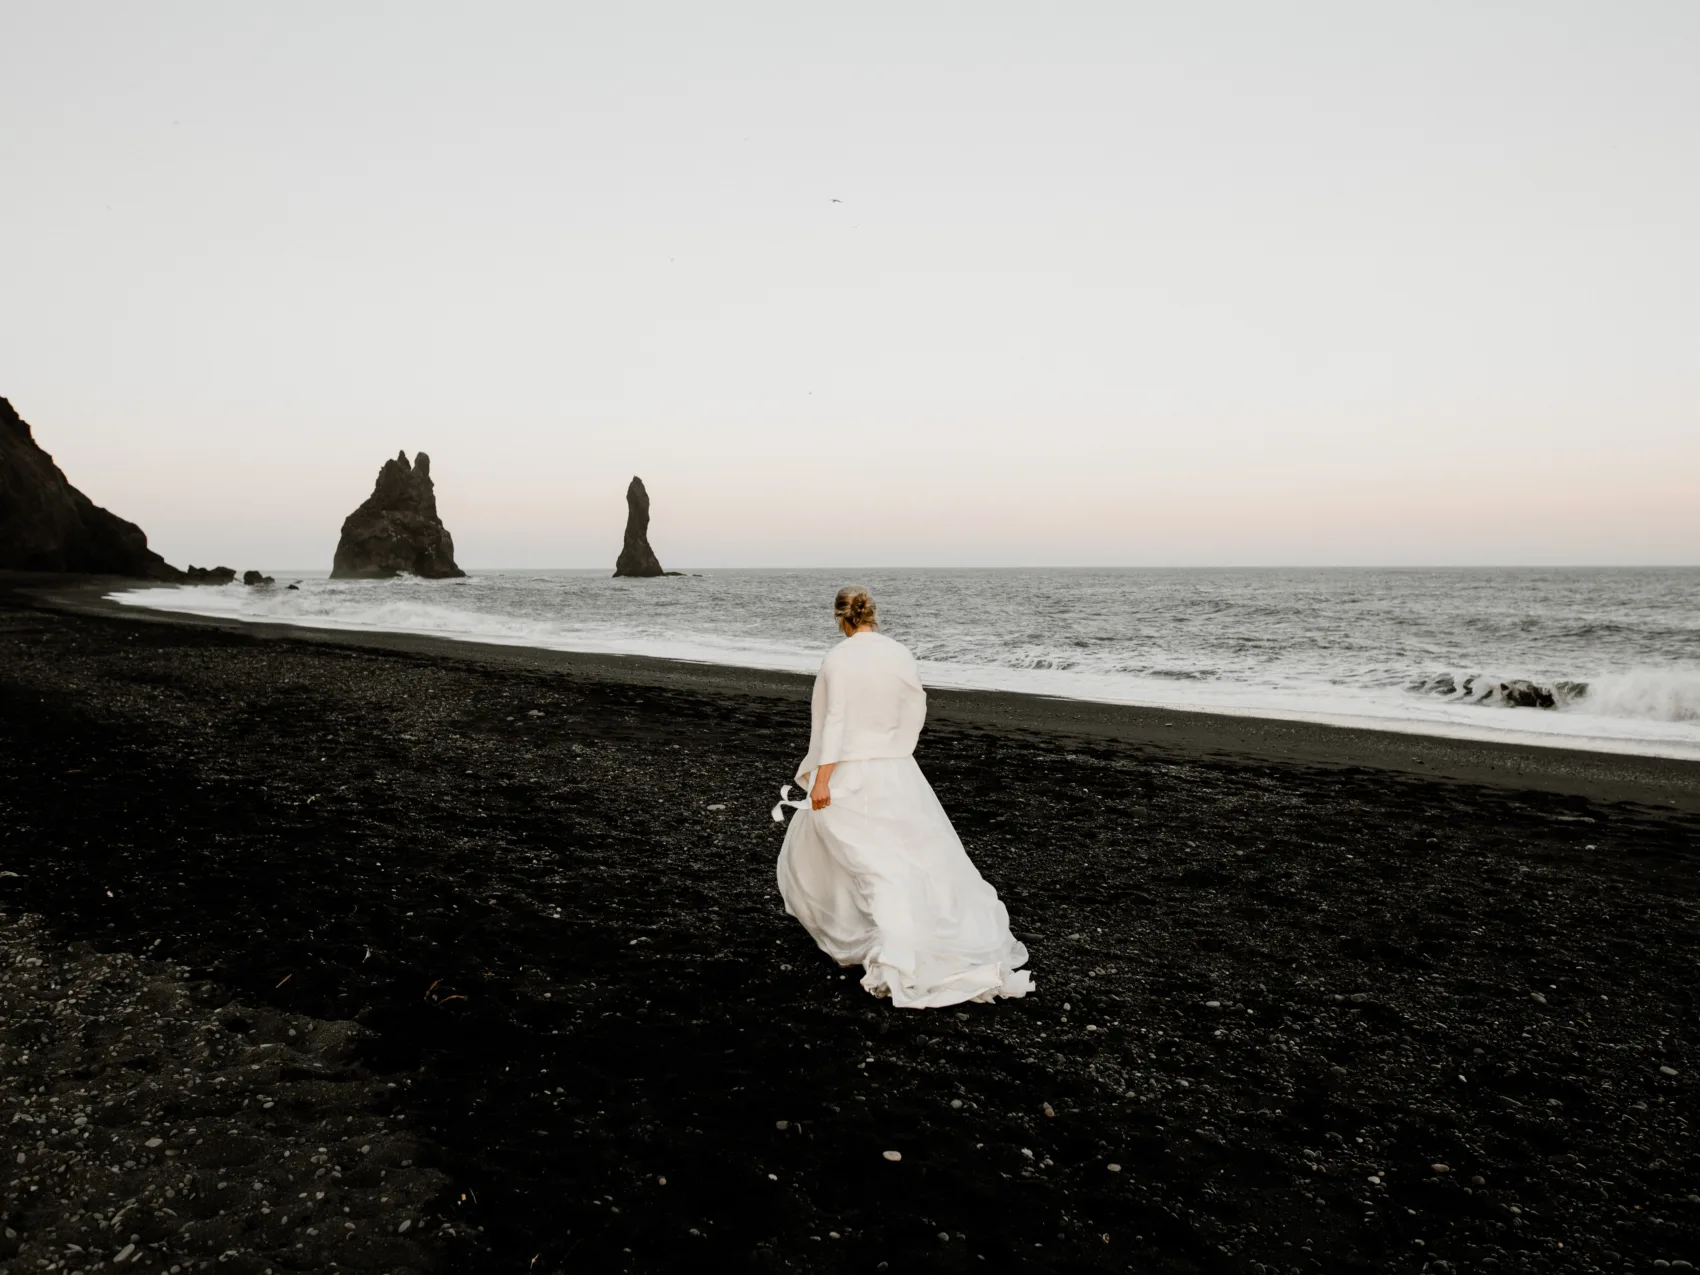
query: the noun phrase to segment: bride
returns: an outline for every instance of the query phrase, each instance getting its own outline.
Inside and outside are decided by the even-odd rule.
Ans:
[[[1032,987],[1025,947],[1011,936],[1005,907],[976,869],[912,754],[925,716],[925,696],[913,657],[904,646],[878,632],[875,603],[865,589],[851,587],[838,593],[834,613],[845,638],[826,655],[814,686],[810,748],[796,775],[809,800],[780,803],[796,808],[777,862],[778,885],[786,908],[840,965],[864,965],[863,988],[904,1008],[928,1008],[1025,995]]]

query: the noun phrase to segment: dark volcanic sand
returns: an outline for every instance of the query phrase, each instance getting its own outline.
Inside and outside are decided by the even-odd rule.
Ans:
[[[92,1270],[106,1263],[170,1271],[212,1260],[231,1275],[284,1268],[414,1271],[433,1268],[444,1250],[469,1241],[432,1208],[447,1194],[444,1174],[422,1165],[423,1149],[404,1122],[408,1080],[378,1081],[354,1062],[359,1027],[270,1010],[246,1011],[209,982],[186,982],[183,969],[78,942],[66,949],[29,919],[0,919],[0,1029],[8,1051],[0,1095],[10,1185],[0,1257],[17,1270]]]
[[[19,598],[0,614],[0,867],[0,913],[42,915],[41,952],[70,966],[72,942],[186,966],[244,1013],[361,1023],[371,1096],[358,1121],[404,1121],[449,1186],[421,1209],[483,1244],[411,1257],[465,1270],[1204,1270],[1639,1269],[1700,1254],[1700,1154],[1695,1145],[1696,767],[1478,748],[1494,784],[1441,779],[1457,746],[1362,736],[1381,768],[1337,764],[1345,735],[1295,727],[1289,761],[1256,723],[1224,727],[1002,699],[942,696],[918,757],[1033,954],[1037,996],[957,1011],[902,1012],[869,998],[781,912],[771,871],[782,831],[767,814],[807,738],[805,686],[793,679],[403,643],[320,643],[31,608]],[[29,1189],[13,1154],[37,1138],[13,1126],[4,1144],[4,1222],[27,1242],[87,1205]],[[0,1098],[90,1083],[21,1070],[10,1050],[0,1061]],[[255,1105],[222,1113],[257,1145],[300,1134]],[[281,1237],[265,1264],[323,1270],[330,1258]]]

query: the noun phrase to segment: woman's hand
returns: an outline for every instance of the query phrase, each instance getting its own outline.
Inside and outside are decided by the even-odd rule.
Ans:
[[[835,763],[818,766],[810,794],[811,808],[817,811],[831,805],[831,799],[829,783]]]

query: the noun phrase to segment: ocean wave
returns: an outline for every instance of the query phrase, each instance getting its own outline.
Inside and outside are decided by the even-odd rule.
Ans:
[[[1588,685],[1588,692],[1575,706],[1578,710],[1597,715],[1682,723],[1700,723],[1700,672],[1669,669],[1640,669],[1597,678]]]
[[[1700,722],[1700,672],[1648,668],[1597,677],[1591,681],[1573,680],[1541,681],[1474,674],[1437,673],[1414,681],[1406,688],[1415,694],[1433,696],[1447,701],[1495,707],[1577,711],[1598,716],[1669,722]]]
[[[1001,661],[1009,667],[1020,669],[1068,671],[1078,667],[1079,661],[1069,656],[1027,653],[1020,653]]]

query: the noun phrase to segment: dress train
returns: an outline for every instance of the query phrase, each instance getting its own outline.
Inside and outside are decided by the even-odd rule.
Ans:
[[[864,965],[863,987],[902,1008],[931,1008],[1024,995],[1033,988],[1025,947],[1010,934],[1007,909],[974,866],[931,787],[912,756],[839,762],[830,778],[831,805],[816,812],[800,801],[788,827],[777,865],[778,884],[787,911],[805,926],[822,950],[842,965]]]

